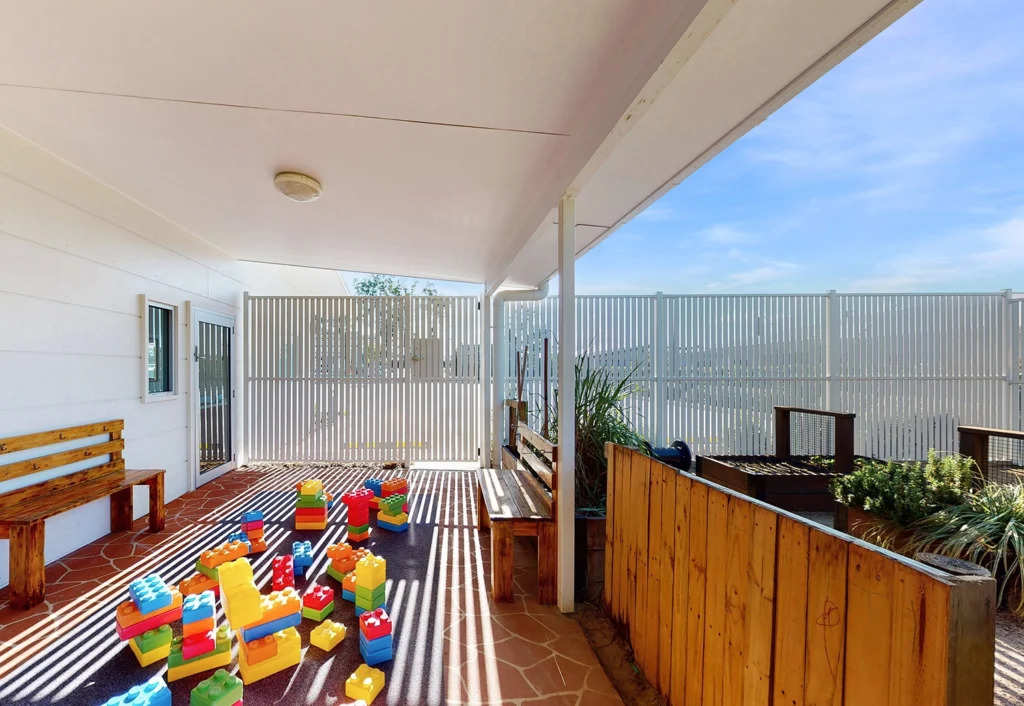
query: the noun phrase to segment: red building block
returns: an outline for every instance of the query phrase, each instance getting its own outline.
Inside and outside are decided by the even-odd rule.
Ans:
[[[321,611],[329,604],[334,601],[334,592],[332,588],[325,586],[315,585],[306,592],[303,597],[303,606],[317,611]]]
[[[276,556],[272,561],[272,567],[273,571],[272,582],[272,591],[280,591],[287,587],[295,587],[295,581],[293,559],[291,555]]]
[[[360,629],[363,634],[369,641],[392,634],[392,623],[389,616],[383,608],[378,608],[374,610],[365,612],[359,616]]]
[[[215,631],[197,634],[184,638],[182,645],[182,658],[187,661],[197,656],[211,652],[216,648]]]

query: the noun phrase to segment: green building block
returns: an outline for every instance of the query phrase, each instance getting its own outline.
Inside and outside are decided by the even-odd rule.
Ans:
[[[170,625],[163,625],[133,638],[137,646],[141,652],[145,653],[164,646],[170,643],[173,638],[173,633]]]
[[[385,595],[386,584],[382,584],[371,590],[361,586],[356,586],[355,594],[357,598],[361,598],[366,601],[379,601],[383,602]]]
[[[210,568],[204,565],[198,560],[197,560],[195,569],[200,573],[214,580],[219,580],[219,568]]]
[[[403,506],[407,501],[407,495],[395,495],[379,499],[378,504],[379,510],[384,511],[388,515],[398,515],[402,513]]]
[[[305,497],[298,494],[297,493],[295,507],[305,509],[315,509],[326,508],[327,504],[326,495],[322,494],[313,498]]]
[[[369,523],[363,525],[357,526],[348,525],[348,532],[351,534],[361,534],[369,530]]]
[[[371,611],[385,604],[383,597],[378,600],[367,600],[356,595],[355,603],[356,607],[360,608],[367,611]]]
[[[332,614],[335,608],[335,603],[333,600],[320,611],[307,607],[302,607],[302,617],[321,622],[326,618]]]
[[[229,674],[225,669],[218,669],[211,677],[200,682],[198,686],[192,690],[190,698],[190,706],[230,706],[243,700],[243,681],[236,676]]]
[[[340,582],[342,582],[346,574],[339,571],[335,569],[332,565],[328,564],[327,569],[327,574],[331,577]]]

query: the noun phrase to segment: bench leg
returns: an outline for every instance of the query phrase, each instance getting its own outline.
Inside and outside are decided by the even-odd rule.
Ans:
[[[478,528],[481,530],[488,529],[491,523],[488,515],[482,489],[478,483],[477,487],[478,493],[477,506],[478,504]]]
[[[149,530],[152,534],[164,530],[165,524],[164,485],[164,476],[161,474],[147,482],[149,489]]]
[[[133,520],[133,488],[129,487],[115,493],[110,496],[110,526],[111,532],[131,531]]]
[[[40,521],[27,524],[15,524],[10,527],[10,603],[12,607],[23,610],[30,608],[42,602],[45,597],[45,570],[44,551],[45,521]]]
[[[500,602],[511,602],[513,598],[513,522],[496,522],[491,525],[491,568],[492,594],[495,601]]]
[[[538,522],[538,585],[537,602],[542,605],[552,605],[557,603],[557,555],[558,547],[557,526],[555,522]]]

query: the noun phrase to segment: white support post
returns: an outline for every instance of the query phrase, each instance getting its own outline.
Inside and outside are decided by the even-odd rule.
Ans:
[[[567,194],[559,202],[558,221],[559,326],[558,367],[558,443],[557,512],[558,552],[558,607],[562,613],[574,612],[575,544],[575,353],[576,349],[575,294],[575,194]]]
[[[654,446],[669,446],[668,436],[667,413],[668,408],[665,372],[666,367],[665,362],[667,346],[667,322],[666,301],[663,293],[659,291],[655,296],[653,320],[654,334],[653,338],[652,365],[655,378],[654,423],[650,428],[655,441]]]
[[[490,342],[491,330],[491,297],[484,294],[478,304],[481,308],[481,324],[480,347],[481,363],[480,386],[481,401],[480,405],[481,411],[479,447],[479,460],[482,468],[492,468],[492,460],[491,448],[493,431],[490,424],[491,414],[491,399],[492,359]]]

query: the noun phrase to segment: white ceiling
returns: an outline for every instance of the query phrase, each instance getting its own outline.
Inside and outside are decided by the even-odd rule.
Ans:
[[[781,103],[832,64],[822,57],[847,53],[914,3],[899,1],[866,28],[862,26],[887,3],[882,0],[591,0],[572,3],[547,0],[405,0],[383,3],[331,0],[301,3],[237,0],[140,3],[134,0],[97,0],[88,3],[0,1],[0,123],[109,184],[239,259],[481,282],[534,286],[556,269],[554,205],[568,187],[578,188],[578,249],[585,250]],[[274,191],[271,177],[280,170],[304,171],[323,181],[324,197],[312,204],[292,204]]]

